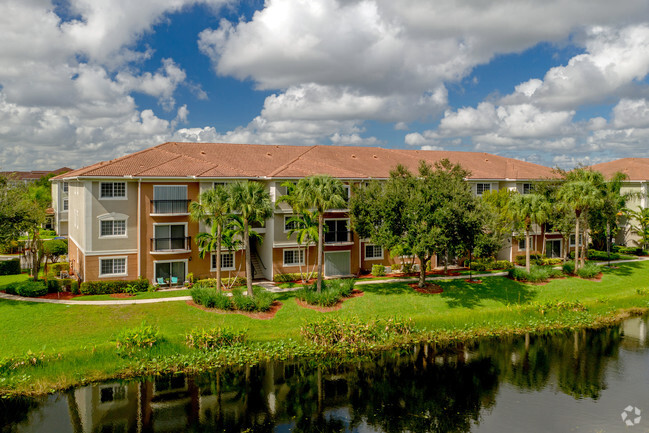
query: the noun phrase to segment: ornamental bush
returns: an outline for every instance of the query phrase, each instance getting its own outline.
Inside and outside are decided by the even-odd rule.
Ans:
[[[186,343],[189,347],[206,350],[229,346],[245,342],[247,330],[235,330],[231,328],[214,328],[209,330],[201,329],[195,329],[186,335]]]
[[[14,282],[9,284],[5,286],[6,293],[25,297],[37,297],[46,295],[48,292],[48,288],[43,280],[36,281],[30,280],[26,280],[28,281]]]
[[[278,274],[274,275],[273,280],[280,283],[285,282],[289,282],[298,281],[302,279],[302,274],[298,273],[286,273],[284,274]]]
[[[543,264],[543,260],[540,254],[530,254],[530,263],[536,265],[541,265]],[[515,263],[520,266],[524,266],[526,263],[526,258],[525,254],[521,254],[523,255],[517,255],[515,258]]]
[[[322,281],[323,286],[320,293],[317,292],[317,285],[314,284],[306,286],[296,292],[296,297],[310,305],[316,305],[326,307],[334,306],[344,297],[349,297],[353,291],[356,281],[353,279],[338,279],[334,280]]]
[[[142,324],[138,327],[124,330],[119,333],[115,341],[118,352],[129,352],[135,349],[144,348],[151,348],[161,339],[158,330],[152,325],[147,324],[146,322],[142,322]]]
[[[197,283],[192,288],[190,292],[193,300],[196,304],[202,305],[208,308],[216,308],[222,310],[231,310],[234,308],[231,297],[228,296],[222,293],[217,292],[216,288],[199,283]]]
[[[233,286],[241,286],[246,285],[246,278],[236,276],[238,277],[230,277],[222,278],[222,284],[228,286],[232,285]],[[201,279],[196,281],[196,284],[201,284],[212,287],[216,288],[217,284],[217,278],[207,278]]]
[[[593,278],[597,276],[601,271],[601,266],[591,262],[587,262],[585,265],[577,270],[577,275],[582,278]]]
[[[20,260],[19,258],[4,261],[0,261],[0,275],[17,275],[21,273]]]
[[[374,276],[385,276],[386,274],[385,270],[385,266],[381,264],[373,264],[372,267],[371,274]]]
[[[79,293],[89,295],[121,293],[126,293],[127,288],[129,285],[135,287],[137,292],[144,292],[148,290],[149,286],[149,282],[146,278],[141,278],[136,280],[123,280],[101,281],[89,281],[81,283]]]
[[[56,262],[58,263],[53,263],[48,265],[48,271],[58,277],[59,276],[61,271],[69,271],[70,267],[70,266],[69,262]]]

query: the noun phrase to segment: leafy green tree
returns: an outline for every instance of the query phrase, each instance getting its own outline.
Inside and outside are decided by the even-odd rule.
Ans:
[[[637,242],[642,249],[647,249],[649,244],[649,208],[641,208],[636,210],[630,209],[625,209],[625,213],[630,222],[632,220],[631,226],[633,233],[639,236],[639,240]]]
[[[541,225],[547,220],[549,207],[548,203],[542,195],[534,193],[532,194],[517,194],[513,196],[510,207],[510,211],[515,221],[519,221],[524,228],[525,232],[526,258],[526,271],[530,273],[530,233],[532,225]]]
[[[479,257],[494,257],[505,244],[506,240],[511,238],[512,233],[516,230],[516,223],[509,209],[512,198],[517,192],[504,188],[503,189],[487,191],[481,196],[482,207],[484,212],[485,230],[483,235],[478,240],[476,255]]]
[[[247,292],[250,297],[254,296],[252,289],[252,271],[250,261],[251,254],[249,230],[251,224],[256,222],[264,225],[266,219],[272,217],[272,210],[270,196],[268,192],[261,183],[253,181],[244,180],[232,183],[230,189],[230,207],[232,211],[240,216],[243,224],[243,239],[245,251]]]
[[[310,245],[318,243],[318,222],[314,215],[308,211],[304,211],[302,214],[289,218],[288,221],[291,226],[287,234],[288,239],[295,234],[298,246],[298,250],[304,248],[306,272],[302,274],[302,269],[301,260],[299,263],[299,271],[305,284],[315,273],[315,265],[310,273],[308,268],[309,260],[309,255]]]
[[[321,292],[323,273],[324,218],[325,212],[334,209],[342,209],[347,207],[346,197],[347,193],[342,182],[338,179],[327,175],[314,175],[300,179],[295,186],[294,196],[289,203],[294,209],[303,210],[313,209],[318,221],[317,247],[317,270],[318,268],[317,289],[318,293]]]
[[[617,171],[609,180],[597,183],[601,191],[601,200],[598,208],[588,213],[588,223],[593,244],[596,249],[609,251],[611,240],[616,234],[618,227],[617,223],[620,216],[624,214],[626,203],[634,194],[621,192],[623,181],[629,177],[625,174]]]
[[[601,173],[583,168],[578,168],[566,174],[566,181],[561,187],[558,192],[558,196],[563,202],[565,207],[570,209],[574,212],[575,218],[575,270],[579,269],[579,238],[582,233],[580,230],[580,222],[582,222],[590,209],[598,208],[603,200],[600,186],[603,182],[603,177]],[[582,256],[585,254],[585,245],[587,244],[586,227],[584,227],[584,233],[582,237]],[[584,260],[582,257],[582,265]]]
[[[216,272],[217,286],[220,293],[222,285],[221,258],[221,245],[222,241],[224,224],[229,216],[230,208],[230,194],[228,189],[218,184],[212,189],[204,191],[201,195],[198,202],[191,202],[189,207],[191,220],[202,222],[210,227],[210,233],[202,232],[197,235],[196,240],[199,250],[199,255],[201,259],[215,251],[216,253]]]

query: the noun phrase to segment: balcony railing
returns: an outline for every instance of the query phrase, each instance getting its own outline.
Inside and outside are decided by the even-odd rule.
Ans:
[[[339,243],[344,242],[351,242],[351,231],[331,231],[325,233],[325,244]]]
[[[191,200],[151,200],[151,214],[184,214],[188,213],[188,205]]]
[[[151,238],[151,251],[158,252],[166,252],[183,251],[187,251],[191,250],[191,237],[176,237],[174,238]]]

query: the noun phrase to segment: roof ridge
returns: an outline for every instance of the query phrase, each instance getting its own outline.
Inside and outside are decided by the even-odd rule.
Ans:
[[[267,176],[269,177],[273,177],[278,173],[284,170],[309,152],[318,147],[318,145],[314,145],[312,146],[311,146],[305,151],[301,153],[297,156],[285,164],[276,169]]]

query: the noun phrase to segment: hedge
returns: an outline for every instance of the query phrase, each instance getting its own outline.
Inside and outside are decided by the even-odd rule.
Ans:
[[[125,293],[127,286],[131,285],[136,287],[137,291],[140,292],[147,291],[149,286],[149,280],[141,278],[137,280],[115,281],[89,281],[81,283],[79,290],[81,294],[93,295],[102,294]]]
[[[246,284],[246,278],[242,277],[227,277],[222,279],[222,284],[228,286],[232,284],[234,286],[241,286]],[[200,279],[195,282],[195,284],[199,284],[212,287],[216,287],[217,283],[216,278],[207,278],[205,279]]]
[[[48,272],[50,272],[57,276],[59,276],[61,271],[65,271],[69,272],[70,266],[69,262],[58,262],[56,263],[48,264]]]
[[[44,281],[40,280],[39,281],[27,280],[28,281],[14,282],[9,284],[5,286],[6,293],[25,297],[36,297],[45,295],[48,293],[48,289],[46,286]]]
[[[20,259],[16,258],[17,259],[13,259],[5,261],[0,261],[0,275],[17,275],[21,273]]]
[[[530,263],[533,264],[538,265],[542,265],[542,258],[540,254],[530,254]],[[515,258],[515,263],[520,266],[524,266],[526,263],[526,255],[522,254],[524,255],[517,255]]]

